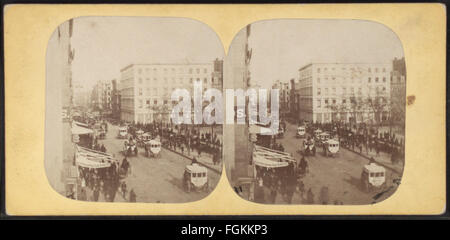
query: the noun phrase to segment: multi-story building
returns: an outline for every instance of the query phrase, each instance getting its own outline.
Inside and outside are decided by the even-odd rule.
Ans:
[[[204,91],[212,86],[212,82],[213,62],[209,63],[190,63],[168,64],[132,64],[121,69],[120,89],[121,95],[121,120],[138,123],[149,123],[156,121],[170,122],[170,111],[172,107],[171,95],[174,90],[178,88],[187,89],[193,95],[193,82],[201,82]]]
[[[89,91],[85,89],[83,85],[78,83],[73,85],[73,101],[75,106],[80,107],[87,107],[89,106],[90,98],[90,93]]]
[[[92,91],[91,94],[91,103],[93,108],[97,110],[101,110],[104,115],[108,115],[111,114],[112,106],[112,83],[111,81],[99,80],[94,86]]]
[[[212,82],[211,84],[212,88],[216,88],[217,89],[222,90],[223,84],[223,60],[220,60],[216,58],[213,63],[214,64],[214,68],[212,74]]]
[[[73,32],[74,21],[72,19],[59,25],[53,34],[48,43],[46,63],[46,81],[52,87],[47,89],[47,95],[48,105],[46,111],[46,128],[52,131],[46,131],[45,152],[45,167],[47,176],[50,184],[59,193],[64,194],[70,188],[66,183],[67,169],[72,166],[74,153],[74,144],[72,140],[71,124],[70,122],[71,110],[73,106],[73,95],[74,87],[72,81],[72,73],[71,69],[74,56],[74,51],[71,46],[71,39]],[[61,143],[60,147],[55,147],[55,143]],[[60,119],[60,121],[54,121],[54,119]]]
[[[283,82],[279,80],[278,80],[273,84],[272,89],[278,89],[279,91],[279,111],[280,117],[284,119],[284,118],[288,117],[288,116],[290,112],[290,93],[291,95],[290,87],[290,83],[288,82]]]
[[[106,115],[110,115],[112,112],[112,85],[111,81],[104,81],[100,82],[102,93],[102,104],[103,114]]]
[[[298,82],[296,82],[296,79],[292,78],[294,79],[290,79],[290,94],[289,92],[290,98],[289,96],[290,102],[289,110],[290,112],[290,118],[294,120],[298,120],[299,114],[299,104],[298,102],[299,96],[297,96],[296,91],[296,87],[298,87]]]
[[[249,141],[249,128],[247,124],[232,124],[227,126],[227,131],[233,134],[224,134],[224,142],[231,143],[224,146],[224,152],[229,153],[224,155],[224,159],[227,163],[227,174],[233,185],[239,181],[239,179],[252,177],[252,171],[249,171],[249,160],[251,159],[252,153],[251,143]],[[233,39],[233,43],[229,50],[224,63],[224,78],[228,80],[224,84],[224,88],[229,89],[243,89],[244,91],[250,86],[250,78],[249,65],[252,53],[248,45],[248,40],[250,33],[250,24],[245,29],[241,30]]]
[[[102,103],[103,96],[103,92],[101,86],[101,85],[98,81],[93,87],[92,91],[91,92],[91,99],[90,104],[91,102],[91,108],[93,108],[95,110],[101,110],[103,106]]]
[[[118,85],[118,81],[115,79],[114,78],[111,82],[112,89],[111,94],[111,104],[112,118],[115,119],[120,120],[120,113],[121,105],[120,100],[121,102],[120,91],[119,92],[120,87]]]
[[[400,123],[404,124],[405,117],[406,99],[406,69],[405,62],[404,58],[400,59],[393,59],[393,69],[391,75],[390,87],[391,95],[391,117],[393,122]]]
[[[386,121],[389,116],[390,84],[390,76],[392,69],[392,63],[311,63],[299,69],[299,75],[298,88],[296,88],[296,93],[299,98],[299,119],[322,123],[335,121],[352,122],[377,122]]]

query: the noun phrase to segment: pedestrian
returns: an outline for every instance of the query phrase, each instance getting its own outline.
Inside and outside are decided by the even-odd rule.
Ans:
[[[308,165],[308,164],[304,156],[303,155],[298,165],[300,175],[304,175],[306,172]]]
[[[87,200],[87,196],[85,188],[82,188],[80,194],[79,200],[87,201],[85,200]]]
[[[307,193],[307,204],[314,204],[314,195],[311,188],[310,187]]]
[[[300,193],[300,196],[303,202],[305,190],[305,186],[302,180],[299,180],[297,185],[299,193]]]
[[[393,164],[397,163],[397,150],[395,149],[393,149],[391,155],[391,163]]]
[[[327,186],[325,186],[321,188],[320,195],[320,200],[321,204],[326,205],[328,204],[329,198],[329,191]]]
[[[277,189],[276,184],[274,184],[271,186],[270,197],[270,203],[274,204],[276,200],[277,193]]]
[[[192,166],[194,163],[198,163],[197,158],[195,157],[192,158],[192,164],[191,162]]]
[[[123,198],[126,200],[127,185],[126,184],[124,180],[121,185],[121,189]]]
[[[212,161],[213,159],[213,164],[216,165],[217,163],[217,154],[215,153],[213,153],[213,157]]]
[[[100,194],[99,187],[96,185],[94,185],[93,195],[94,197],[94,201],[98,201],[99,197],[99,192]]]
[[[106,153],[106,149],[104,145],[102,143],[101,148],[101,152],[102,152]]]
[[[375,148],[376,152],[376,156],[379,156],[380,150],[380,146],[378,142],[376,142],[376,147],[375,145],[376,150]]]
[[[133,188],[132,190],[131,188],[129,195],[129,202],[136,202],[136,195]]]
[[[198,149],[198,156],[200,157],[201,156],[201,152],[202,152],[201,146],[198,146],[197,151]]]

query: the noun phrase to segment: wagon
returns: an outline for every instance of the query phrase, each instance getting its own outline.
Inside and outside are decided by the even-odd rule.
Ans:
[[[131,140],[132,141],[127,141],[127,140],[124,142],[123,153],[126,156],[131,156],[133,153],[136,157],[138,154],[138,149],[135,142]]]
[[[119,126],[118,134],[118,138],[125,139],[126,139],[128,134],[128,130],[127,126],[121,126],[120,128]]]
[[[325,152],[325,156],[329,156],[333,157],[337,155],[339,151],[339,143],[338,141],[334,139],[331,139],[326,142],[326,147],[327,151]]]
[[[137,137],[137,143],[138,147],[145,147],[146,142],[150,141],[152,139],[152,135],[149,133],[145,133],[140,135]]]
[[[301,126],[297,128],[297,130],[296,137],[298,138],[302,138],[306,136],[306,128],[303,126]]]
[[[315,144],[313,140],[312,139],[308,139],[303,141],[303,152],[305,156],[311,156],[309,155],[315,156],[316,150]]]
[[[375,189],[383,188],[386,184],[385,179],[385,175],[386,171],[385,168],[375,163],[371,163],[369,164],[364,166],[361,174],[361,178],[360,181],[362,189],[367,192],[370,192]]]
[[[145,153],[147,157],[160,157],[161,149],[161,142],[157,140],[153,139],[155,140],[152,140],[145,142],[145,147],[144,145],[145,151]]]
[[[193,165],[187,165],[184,172],[183,177],[183,187],[185,191],[190,192],[193,190],[199,191],[202,190],[206,192],[207,190],[208,192],[208,176],[206,167],[201,166],[196,163],[191,164]]]

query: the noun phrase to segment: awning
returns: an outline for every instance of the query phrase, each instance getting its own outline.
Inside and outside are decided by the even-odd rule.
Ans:
[[[87,124],[76,121],[73,121],[74,124],[81,127],[89,128],[89,125]]]
[[[264,127],[257,125],[250,125],[249,128],[249,133],[252,134],[270,135],[274,135],[275,134],[274,131],[273,132],[271,128]]]
[[[78,146],[77,147],[76,156],[77,158],[80,156],[92,161],[114,163],[119,161],[116,159],[110,154],[105,153],[97,151],[82,147]]]
[[[81,135],[88,134],[92,134],[93,132],[93,130],[85,127],[82,127],[76,124],[72,124],[72,134]]]
[[[79,166],[87,168],[106,168],[111,166],[111,164],[107,162],[101,162],[90,160],[87,158],[83,156],[79,155],[76,159],[76,164]]]
[[[270,160],[267,159],[263,157],[258,155],[254,155],[253,158],[253,162],[254,160],[255,165],[263,167],[271,168],[275,168],[284,167],[288,166],[288,162],[278,162]]]
[[[293,162],[295,163],[296,161],[292,155],[292,154],[285,152],[275,150],[263,147],[255,144],[254,147],[253,154],[264,158],[268,160],[275,161],[284,161]]]

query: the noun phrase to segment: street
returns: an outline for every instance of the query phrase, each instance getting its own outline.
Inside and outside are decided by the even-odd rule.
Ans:
[[[339,153],[336,157],[325,157],[322,153],[322,148],[316,147],[317,151],[315,156],[305,157],[308,163],[309,173],[302,179],[305,186],[305,192],[311,188],[315,199],[314,203],[317,204],[320,193],[322,187],[328,187],[329,191],[329,200],[328,204],[334,204],[335,201],[348,205],[379,202],[389,197],[395,192],[397,185],[393,180],[401,177],[399,174],[386,168],[386,188],[373,191],[369,193],[364,192],[360,186],[360,180],[362,169],[369,161],[365,158],[355,153],[341,147]],[[295,138],[297,126],[287,122],[287,128],[283,138],[277,139],[277,142],[281,143],[284,147],[286,152],[292,153],[297,162],[301,159],[301,155],[298,150],[303,150],[303,138]],[[292,204],[298,204],[304,202],[297,192],[293,196]],[[277,203],[283,203],[282,198],[277,198]],[[385,191],[383,194],[377,194]]]
[[[138,152],[138,156],[131,156],[127,158],[131,165],[131,174],[125,179],[128,191],[133,189],[136,194],[137,202],[183,203],[200,200],[207,196],[213,190],[219,181],[220,175],[213,171],[208,171],[209,192],[202,191],[198,192],[193,191],[188,193],[183,189],[182,182],[183,174],[186,166],[192,161],[173,152],[162,148],[160,158],[149,158],[145,156],[145,152],[143,148],[139,148]],[[108,123],[108,131],[104,140],[99,140],[99,144],[103,144],[107,150],[107,153],[113,154],[121,163],[124,157],[122,153],[123,146],[125,139],[117,139],[118,131],[118,126],[113,125]],[[121,195],[117,193],[115,201],[124,201]]]

